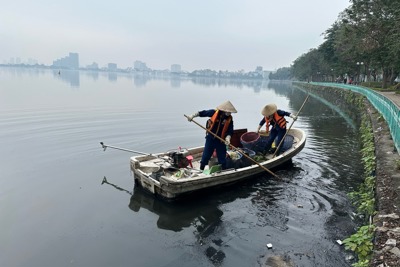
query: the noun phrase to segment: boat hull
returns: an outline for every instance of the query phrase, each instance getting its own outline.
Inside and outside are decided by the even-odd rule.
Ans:
[[[131,157],[131,169],[134,176],[135,184],[142,187],[148,192],[166,199],[170,200],[202,190],[228,185],[251,178],[261,173],[271,174],[257,164],[237,169],[228,169],[210,174],[206,174],[195,168],[169,169],[167,160],[166,153],[161,153],[148,156],[137,156]],[[302,150],[305,146],[306,138],[304,131],[299,129],[290,129],[288,133],[294,137],[293,145],[283,153],[273,158],[258,163],[264,167],[270,169],[281,165],[290,160]],[[197,148],[188,149],[188,153],[193,156],[194,161],[199,161],[204,147],[195,147]],[[183,173],[188,174],[185,176],[179,176],[177,174]]]

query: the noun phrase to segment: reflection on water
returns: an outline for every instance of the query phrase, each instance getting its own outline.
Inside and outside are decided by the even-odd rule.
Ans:
[[[103,71],[89,70],[78,71],[80,70],[56,69],[58,70],[52,70],[54,78],[58,79],[68,84],[72,87],[80,87],[80,74],[91,78],[96,82],[100,77],[104,77],[111,82],[117,82],[119,77],[124,78],[132,79],[135,86],[139,88],[146,86],[147,83],[151,81],[158,80],[170,81],[171,87],[174,88],[181,88],[181,81],[190,81],[194,84],[209,87],[222,87],[233,86],[241,88],[242,87],[248,87],[253,88],[254,92],[271,89],[279,95],[283,95],[287,96],[289,92],[293,89],[290,82],[281,82],[257,79],[252,80],[250,79],[246,80],[238,79],[226,79],[207,77],[174,76],[155,76],[132,73],[107,72]],[[22,74],[27,73],[46,73],[47,69],[17,68],[2,68],[3,70]]]
[[[332,94],[322,94],[315,90],[309,91],[309,92],[301,88],[298,88],[299,90],[304,92],[308,94],[314,98],[315,102],[321,102],[325,104],[326,106],[319,105],[319,107],[323,107],[325,109],[320,111],[321,112],[325,113],[326,107],[330,108],[332,112],[332,115],[340,114],[342,118],[344,118],[350,127],[351,127],[355,130],[359,126],[357,122],[355,114],[359,113],[358,112],[347,105],[340,105],[337,100],[336,96]]]
[[[180,88],[181,84],[181,79],[178,75],[178,77],[176,76],[172,76],[170,80],[171,81],[170,85],[171,83],[171,87],[176,88]]]
[[[61,79],[62,81],[66,82],[72,87],[79,87],[80,85],[80,74],[78,70],[58,70],[60,71],[56,71],[53,73],[55,78]]]
[[[156,223],[158,229],[176,232],[181,232],[185,230],[192,232],[195,238],[194,249],[202,251],[213,265],[221,265],[226,257],[226,251],[231,246],[243,239],[247,239],[240,225],[246,225],[246,229],[253,229],[269,227],[282,231],[288,231],[288,207],[279,202],[286,199],[285,184],[278,181],[271,181],[269,178],[265,179],[263,175],[257,175],[253,179],[235,184],[228,187],[209,190],[176,202],[166,202],[155,197],[138,186],[134,186],[132,193],[125,189],[108,181],[104,177],[102,184],[107,184],[122,192],[130,194],[129,208],[137,214],[144,210],[149,211],[157,216]],[[245,210],[248,216],[241,215],[231,221],[224,217],[224,206],[228,206],[241,214]],[[291,162],[281,168],[273,170],[285,176],[297,168]],[[239,199],[249,199],[245,207],[242,202],[235,203]]]
[[[87,71],[83,73],[85,74],[85,75],[92,78],[93,81],[97,81],[99,78],[99,72],[97,71]]]
[[[135,186],[129,205],[129,208],[135,212],[139,212],[141,208],[150,211],[158,216],[157,222],[157,227],[161,229],[179,232],[186,228],[193,228],[196,240],[196,244],[200,245],[208,259],[215,264],[220,264],[226,256],[223,250],[223,244],[222,240],[216,240],[212,238],[214,231],[219,228],[222,222],[222,218],[223,212],[218,207],[218,202],[206,200],[200,202],[194,203],[192,201],[175,203],[166,203],[155,198],[147,193],[142,191],[142,189]]]
[[[211,262],[216,263],[221,263],[225,257],[222,245],[222,241],[212,240],[212,243],[208,239],[221,224],[223,212],[218,208],[219,203],[215,201],[206,200],[199,202],[195,202],[188,200],[184,202],[176,202],[170,203],[158,199],[136,186],[133,188],[133,193],[114,184],[107,181],[106,176],[101,183],[110,185],[118,190],[132,195],[128,207],[135,212],[140,212],[141,208],[153,213],[158,216],[156,224],[159,229],[167,230],[176,232],[180,232],[186,228],[194,228],[194,234],[196,238],[196,243],[201,246],[207,246],[204,252]]]
[[[217,207],[217,203],[211,203],[208,201],[196,204],[197,209],[193,209],[193,205],[192,201],[184,202],[179,202],[169,203],[158,199],[144,191],[140,188],[135,186],[129,205],[129,208],[135,212],[139,212],[141,208],[148,210],[158,215],[157,226],[160,229],[169,230],[177,232],[181,231],[185,228],[192,226],[196,227],[197,231],[200,235],[204,235],[204,229],[210,229],[211,225],[218,225],[221,221],[222,211]]]
[[[107,184],[111,186],[120,191],[125,192],[130,195],[134,194],[132,192],[127,190],[123,188],[118,186],[118,185],[108,182],[107,178],[104,175],[104,177],[101,184],[104,185],[102,184]]]
[[[115,82],[117,81],[117,77],[118,77],[117,73],[113,72],[108,72],[108,80],[111,82]]]
[[[240,110],[235,116],[236,127],[254,129],[261,118],[260,108],[272,100],[280,107],[296,112],[301,106],[308,93],[284,82],[198,79],[194,85],[192,78],[176,77],[172,79],[117,73],[117,79],[111,83],[107,72],[84,71],[74,72],[34,69],[0,68],[0,110],[0,137],[2,160],[0,188],[2,198],[0,226],[6,230],[6,241],[0,244],[0,250],[9,257],[0,257],[0,266],[55,266],[70,266],[73,259],[75,265],[100,266],[110,265],[131,266],[133,259],[142,261],[137,266],[195,266],[264,266],[260,256],[288,255],[298,266],[350,266],[344,259],[344,249],[334,242],[350,233],[354,225],[350,217],[351,211],[346,194],[358,185],[363,169],[360,159],[357,127],[352,127],[354,119],[344,106],[337,110],[337,101],[323,95],[311,95],[294,126],[305,130],[308,136],[305,148],[295,156],[292,163],[274,171],[282,180],[271,180],[268,174],[225,188],[219,189],[180,203],[168,204],[134,188],[126,152],[110,151],[104,152],[98,145],[99,140],[141,151],[158,152],[182,145],[190,147],[204,144],[204,132],[186,121],[182,114],[194,111],[195,107],[207,107],[229,96]],[[104,175],[116,177],[119,181],[103,179]],[[218,101],[212,102],[207,94],[211,92]],[[273,250],[266,247],[267,243],[273,243]],[[68,88],[78,84],[79,90]]]
[[[257,94],[263,90],[271,90],[281,96],[288,96],[293,92],[293,88],[291,82],[285,81],[274,81],[258,79],[251,80],[251,79],[244,80],[240,79],[227,79],[208,77],[201,77],[179,76],[175,75],[169,76],[154,76],[134,73],[112,72],[89,70],[78,71],[80,70],[56,69],[58,70],[52,70],[54,78],[58,79],[68,84],[72,87],[80,87],[80,74],[90,78],[95,81],[99,80],[99,77],[104,77],[110,82],[117,82],[118,78],[131,79],[137,88],[145,87],[148,82],[157,80],[164,81],[169,81],[172,88],[181,88],[181,81],[189,81],[196,85],[200,85],[206,87],[225,87],[232,86],[240,88],[245,87],[252,88]],[[19,68],[1,68],[4,71],[16,73],[21,75],[28,73],[35,74],[46,73],[47,69]]]

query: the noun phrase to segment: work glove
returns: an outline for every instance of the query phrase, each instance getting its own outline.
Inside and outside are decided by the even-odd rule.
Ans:
[[[225,138],[225,145],[228,146],[230,145],[231,136],[229,135],[228,134]]]
[[[289,117],[292,118],[295,122],[297,120],[297,116],[293,114],[290,114]]]
[[[194,118],[199,116],[199,112],[197,112],[187,117],[187,118],[190,123],[193,119]]]
[[[259,132],[262,126],[260,125],[258,125],[256,132],[257,134]]]

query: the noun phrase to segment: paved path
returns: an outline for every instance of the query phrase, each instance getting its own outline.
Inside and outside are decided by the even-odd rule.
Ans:
[[[387,98],[389,99],[396,104],[399,109],[400,109],[400,94],[396,94],[395,92],[378,92],[383,95]]]

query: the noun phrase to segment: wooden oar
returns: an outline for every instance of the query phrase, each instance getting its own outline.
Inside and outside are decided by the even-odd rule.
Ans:
[[[293,120],[289,128],[286,132],[284,136],[280,142],[273,155],[272,158],[274,158],[278,152],[287,134],[291,128],[295,121],[296,120]],[[296,115],[296,119],[297,121],[297,117],[300,113],[300,112],[307,101],[309,97],[309,96],[308,94],[305,100],[299,110]]]
[[[275,177],[279,179],[281,178],[279,177],[271,171],[265,167],[261,165],[261,164],[254,160],[249,156],[247,155],[242,151],[242,153],[241,154],[256,164],[269,173]],[[195,123],[197,125],[205,130],[209,133],[211,134],[222,142],[225,143],[225,140],[220,137],[203,126],[192,119],[191,121]],[[241,151],[240,149],[230,144],[231,147],[236,150]],[[189,117],[187,115],[183,115],[187,118]]]

